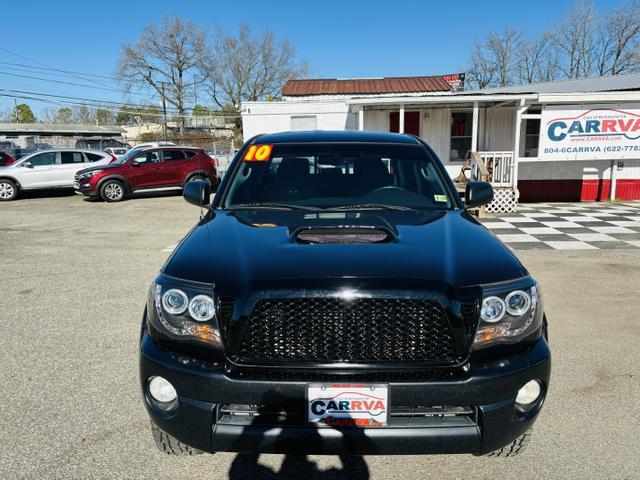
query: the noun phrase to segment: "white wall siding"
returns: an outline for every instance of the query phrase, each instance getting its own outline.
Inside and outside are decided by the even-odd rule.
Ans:
[[[450,110],[446,108],[441,108],[437,109],[426,109],[421,111],[422,118],[420,135],[431,147],[444,163],[448,163],[449,159],[450,143]]]
[[[515,123],[515,108],[511,107],[500,107],[496,108],[490,108],[486,109],[486,122],[483,129],[482,141],[479,146],[480,150],[491,151],[512,151],[514,147]]]
[[[364,131],[389,131],[389,111],[377,111],[373,110],[369,111],[365,110],[364,113]]]
[[[343,130],[357,128],[357,115],[350,111],[349,105],[344,102],[326,102],[318,103],[302,102],[298,103],[289,101],[290,102],[247,102],[242,104],[243,135],[245,139],[261,133],[274,133],[288,131],[292,129],[291,117],[308,116],[316,116],[316,129],[321,130]],[[308,118],[306,123],[311,124]],[[300,123],[294,121],[294,125]]]
[[[519,162],[518,172],[519,180],[547,180],[551,179],[574,180],[593,180],[602,179],[606,180],[610,179],[611,174],[610,170],[611,160],[561,161],[542,161],[538,160],[524,161]],[[624,159],[622,170],[616,171],[616,177],[619,179],[640,179],[640,159]]]

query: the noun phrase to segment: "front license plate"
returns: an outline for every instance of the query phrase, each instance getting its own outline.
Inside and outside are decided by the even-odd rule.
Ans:
[[[308,421],[313,424],[333,426],[378,427],[387,425],[388,403],[388,385],[336,384],[326,384],[324,385],[308,385],[307,390],[307,399]]]

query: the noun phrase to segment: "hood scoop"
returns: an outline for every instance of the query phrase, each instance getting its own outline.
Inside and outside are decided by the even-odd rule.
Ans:
[[[390,231],[381,228],[353,227],[313,227],[298,230],[293,236],[294,242],[305,244],[359,244],[388,243],[393,241],[393,236]]]

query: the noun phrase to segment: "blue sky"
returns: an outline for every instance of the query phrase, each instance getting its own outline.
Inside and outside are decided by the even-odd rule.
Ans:
[[[5,14],[0,45],[0,62],[34,64],[29,60],[10,54],[2,48],[49,66],[108,76],[114,74],[122,42],[135,42],[142,27],[148,23],[161,21],[164,16],[179,15],[204,27],[220,24],[225,30],[234,31],[241,22],[248,22],[257,30],[268,28],[290,40],[301,58],[307,59],[313,77],[363,77],[440,74],[462,71],[474,40],[509,24],[533,35],[562,18],[572,2],[568,0],[539,0],[527,2],[499,0],[411,1],[333,1],[257,1],[253,0],[215,1],[178,0],[130,1],[14,1],[0,0],[0,6]],[[25,71],[0,64],[0,88],[118,101],[122,99],[113,80],[99,78],[93,88],[62,85],[12,76],[6,73],[29,75]],[[599,0],[595,4],[601,12],[621,3],[615,0]],[[0,97],[0,108],[7,109],[14,100]],[[37,113],[44,105],[29,100]],[[71,77],[70,82],[88,83]]]

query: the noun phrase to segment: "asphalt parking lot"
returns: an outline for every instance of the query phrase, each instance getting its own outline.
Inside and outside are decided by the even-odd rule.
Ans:
[[[545,297],[554,360],[551,389],[528,450],[514,459],[477,458],[470,456],[360,457],[330,457],[286,458],[278,455],[242,456],[225,453],[192,457],[168,457],[158,452],[153,443],[137,382],[137,339],[147,288],[171,249],[198,219],[198,209],[185,203],[178,195],[138,198],[118,204],[85,201],[77,195],[30,198],[0,205],[0,314],[2,326],[0,417],[0,478],[75,479],[93,478],[216,479],[228,478],[383,479],[494,479],[555,478],[640,479],[640,373],[638,300],[640,296],[640,249],[524,250],[516,253],[540,281]]]

